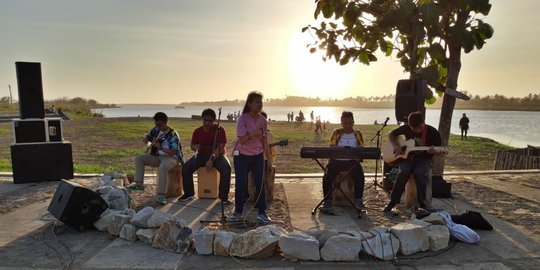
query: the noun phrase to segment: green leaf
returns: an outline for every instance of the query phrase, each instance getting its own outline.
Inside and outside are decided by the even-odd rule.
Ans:
[[[428,52],[431,58],[436,60],[438,62],[436,63],[441,63],[446,60],[446,54],[444,48],[438,43],[434,43],[429,47]]]
[[[308,26],[304,27],[303,27],[301,31],[302,31],[302,33],[306,31],[308,28]]]
[[[311,47],[313,48],[310,48],[309,52],[312,53],[312,54],[316,52],[316,48],[315,47]]]
[[[437,65],[432,65],[421,69],[420,72],[422,78],[427,81],[430,85],[435,83],[439,81],[439,76],[440,76]]]
[[[358,55],[358,58],[360,62],[364,64],[369,65],[369,57],[367,53],[363,51],[360,51]]]
[[[461,44],[463,48],[465,53],[468,53],[473,50],[476,42],[474,37],[472,33],[468,31],[464,31],[462,34],[462,44]]]
[[[479,23],[479,31],[488,39],[492,37],[494,33],[494,29],[489,24],[485,23],[481,23],[480,25]]]

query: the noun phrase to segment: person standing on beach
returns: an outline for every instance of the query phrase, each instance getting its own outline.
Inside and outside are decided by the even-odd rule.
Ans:
[[[145,144],[151,143],[152,148],[150,153],[137,156],[135,159],[135,170],[134,183],[126,188],[133,190],[144,190],[144,184],[143,186],[145,166],[158,167],[159,172],[158,185],[157,190],[158,194],[155,201],[161,204],[166,204],[166,191],[168,176],[168,171],[183,162],[183,155],[179,135],[175,130],[168,126],[168,116],[162,112],[157,112],[153,117],[155,125],[142,140]]]
[[[237,221],[242,219],[244,205],[248,184],[248,171],[253,173],[256,191],[259,197],[256,203],[258,210],[257,219],[263,223],[268,224],[271,220],[266,213],[266,193],[264,184],[264,177],[265,165],[263,153],[266,153],[267,157],[266,165],[272,168],[272,159],[267,140],[268,123],[265,117],[261,115],[263,104],[263,95],[259,92],[253,91],[248,94],[242,113],[237,122],[237,140],[233,151],[236,180],[235,189],[235,207],[234,212],[228,218],[229,221]]]
[[[216,119],[216,112],[209,108],[202,111],[202,117],[203,121],[202,126],[194,130],[191,142],[191,149],[198,153],[188,160],[182,168],[182,173],[184,194],[177,200],[183,202],[191,200],[195,196],[193,178],[193,173],[199,168],[204,167],[208,170],[215,168],[220,172],[219,193],[219,197],[222,203],[227,204],[231,177],[231,165],[225,154],[225,148],[227,141],[226,130],[221,126],[217,127],[214,123]],[[215,143],[216,138],[216,131],[219,134]]]
[[[469,119],[464,112],[463,115],[461,119],[460,120],[459,124],[461,131],[461,139],[462,141],[465,137],[465,140],[467,140],[467,134],[469,127]]]

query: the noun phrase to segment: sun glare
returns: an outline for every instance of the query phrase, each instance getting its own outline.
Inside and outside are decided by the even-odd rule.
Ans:
[[[352,66],[341,66],[333,60],[322,61],[323,53],[318,51],[312,55],[306,45],[313,42],[313,40],[308,33],[300,33],[293,36],[290,41],[288,55],[288,74],[292,92],[296,95],[313,97],[328,98],[341,98],[347,95],[348,90],[352,87],[353,76],[356,69]]]

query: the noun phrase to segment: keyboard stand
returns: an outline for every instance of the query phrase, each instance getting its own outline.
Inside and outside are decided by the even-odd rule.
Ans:
[[[351,199],[341,188],[341,182],[345,180],[349,175],[352,170],[353,169],[358,165],[361,163],[356,163],[358,164],[352,167],[347,171],[345,175],[338,175],[333,186],[331,191],[323,197],[323,198],[312,210],[311,214],[314,215],[317,211],[317,210],[324,202],[327,198],[331,196],[336,189],[340,191],[348,201],[351,206],[355,209],[358,215],[358,218],[361,219],[362,209],[358,208]],[[326,169],[317,158],[313,158],[318,164],[324,172],[323,178],[326,177]]]

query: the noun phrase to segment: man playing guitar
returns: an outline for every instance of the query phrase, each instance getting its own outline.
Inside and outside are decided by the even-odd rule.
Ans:
[[[427,151],[416,153],[412,153],[407,159],[403,159],[399,164],[400,171],[397,176],[392,190],[390,202],[384,207],[383,212],[389,212],[399,203],[410,175],[413,174],[417,188],[417,197],[421,208],[427,207],[426,203],[426,192],[427,184],[431,178],[432,162],[432,156],[438,153],[434,146],[441,146],[441,140],[439,132],[432,126],[425,124],[422,113],[417,111],[412,113],[408,116],[408,124],[402,126],[392,131],[389,135],[389,140],[393,147],[394,154],[402,154],[404,150],[399,144],[398,137],[403,136],[406,140],[413,139],[416,146],[430,146]]]
[[[178,133],[168,126],[168,118],[166,114],[162,112],[157,112],[154,116],[155,125],[143,139],[143,143],[147,144],[151,142],[152,149],[149,153],[137,156],[135,159],[135,183],[127,187],[133,190],[144,190],[143,182],[144,178],[144,170],[146,165],[159,168],[159,175],[156,202],[162,204],[166,204],[166,192],[168,171],[177,166],[179,162],[183,164],[183,160],[182,150]]]

